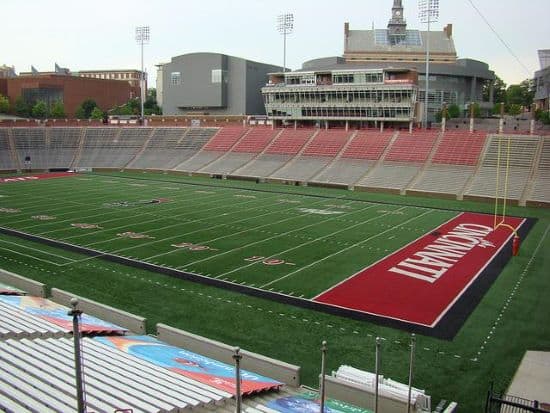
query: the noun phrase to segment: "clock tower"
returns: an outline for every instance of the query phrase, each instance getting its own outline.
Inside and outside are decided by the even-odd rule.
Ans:
[[[388,33],[390,37],[406,37],[406,22],[403,16],[403,9],[402,0],[394,0],[392,11],[392,17],[388,24]]]

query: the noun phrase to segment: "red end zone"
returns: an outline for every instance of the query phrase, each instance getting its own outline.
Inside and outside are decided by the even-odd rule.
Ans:
[[[45,179],[56,178],[71,176],[75,176],[75,173],[69,172],[54,172],[56,173],[34,174],[33,175],[17,176],[4,178],[0,178],[0,184],[5,183],[21,182],[37,180]]]
[[[513,235],[511,228],[499,227],[493,231],[494,216],[472,213],[461,214],[389,256],[362,270],[348,279],[315,297],[314,301],[334,306],[429,327],[434,327],[453,305],[477,278]],[[526,221],[521,218],[508,217],[505,224],[517,229]]]

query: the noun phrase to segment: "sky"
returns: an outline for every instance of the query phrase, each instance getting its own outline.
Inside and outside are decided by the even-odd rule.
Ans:
[[[0,64],[15,66],[16,72],[29,71],[32,64],[40,71],[52,71],[56,63],[73,71],[101,69],[139,69],[141,65],[140,49],[135,40],[135,27],[149,25],[151,40],[144,48],[144,65],[149,74],[149,86],[155,86],[157,64],[170,61],[172,57],[193,52],[217,52],[275,65],[283,66],[283,37],[276,29],[277,15],[285,13],[294,13],[294,32],[287,37],[287,67],[298,70],[304,61],[316,58],[343,55],[343,22],[350,22],[350,30],[385,28],[390,17],[393,0],[348,0],[344,1],[312,0],[178,0],[97,0],[91,1],[71,0],[1,0],[0,12],[4,17],[0,26]],[[537,49],[550,49],[550,0],[472,0],[477,7],[521,62],[512,55],[474,9],[468,0],[440,0],[440,21],[431,25],[433,30],[441,30],[448,23],[453,23],[453,36],[458,56],[484,61],[510,86],[532,76],[539,67]],[[405,18],[410,29],[426,29],[418,18],[418,0],[403,0]]]

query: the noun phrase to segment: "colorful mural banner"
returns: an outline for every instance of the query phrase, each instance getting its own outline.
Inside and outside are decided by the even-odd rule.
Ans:
[[[69,308],[40,297],[18,296],[0,296],[0,301],[18,308],[32,315],[52,323],[69,331],[72,331],[72,316],[68,315]],[[80,330],[82,334],[90,334],[117,333],[122,334],[128,331],[127,329],[85,314],[82,314],[80,321]]]
[[[166,344],[150,336],[122,336],[120,337],[96,337],[95,340],[151,363],[218,389],[231,393],[235,393],[235,375],[234,366],[203,356],[193,352]],[[241,388],[242,394],[246,394],[280,388],[283,384],[270,378],[241,369]]]
[[[271,409],[283,413],[318,413],[320,408],[319,393],[307,392],[299,395],[283,397],[268,402],[266,406]],[[328,398],[325,401],[324,413],[373,413],[369,410],[363,409],[337,400]]]

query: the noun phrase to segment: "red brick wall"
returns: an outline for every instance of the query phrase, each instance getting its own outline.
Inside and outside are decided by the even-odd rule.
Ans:
[[[126,82],[115,80],[85,78],[70,76],[49,75],[45,76],[19,77],[7,79],[7,95],[12,105],[21,94],[24,88],[49,87],[62,88],[65,111],[66,115],[70,118],[74,116],[77,107],[86,99],[91,99],[95,101],[102,110],[108,110],[115,106],[124,104],[132,97],[139,97],[140,93],[138,88],[132,87]]]

